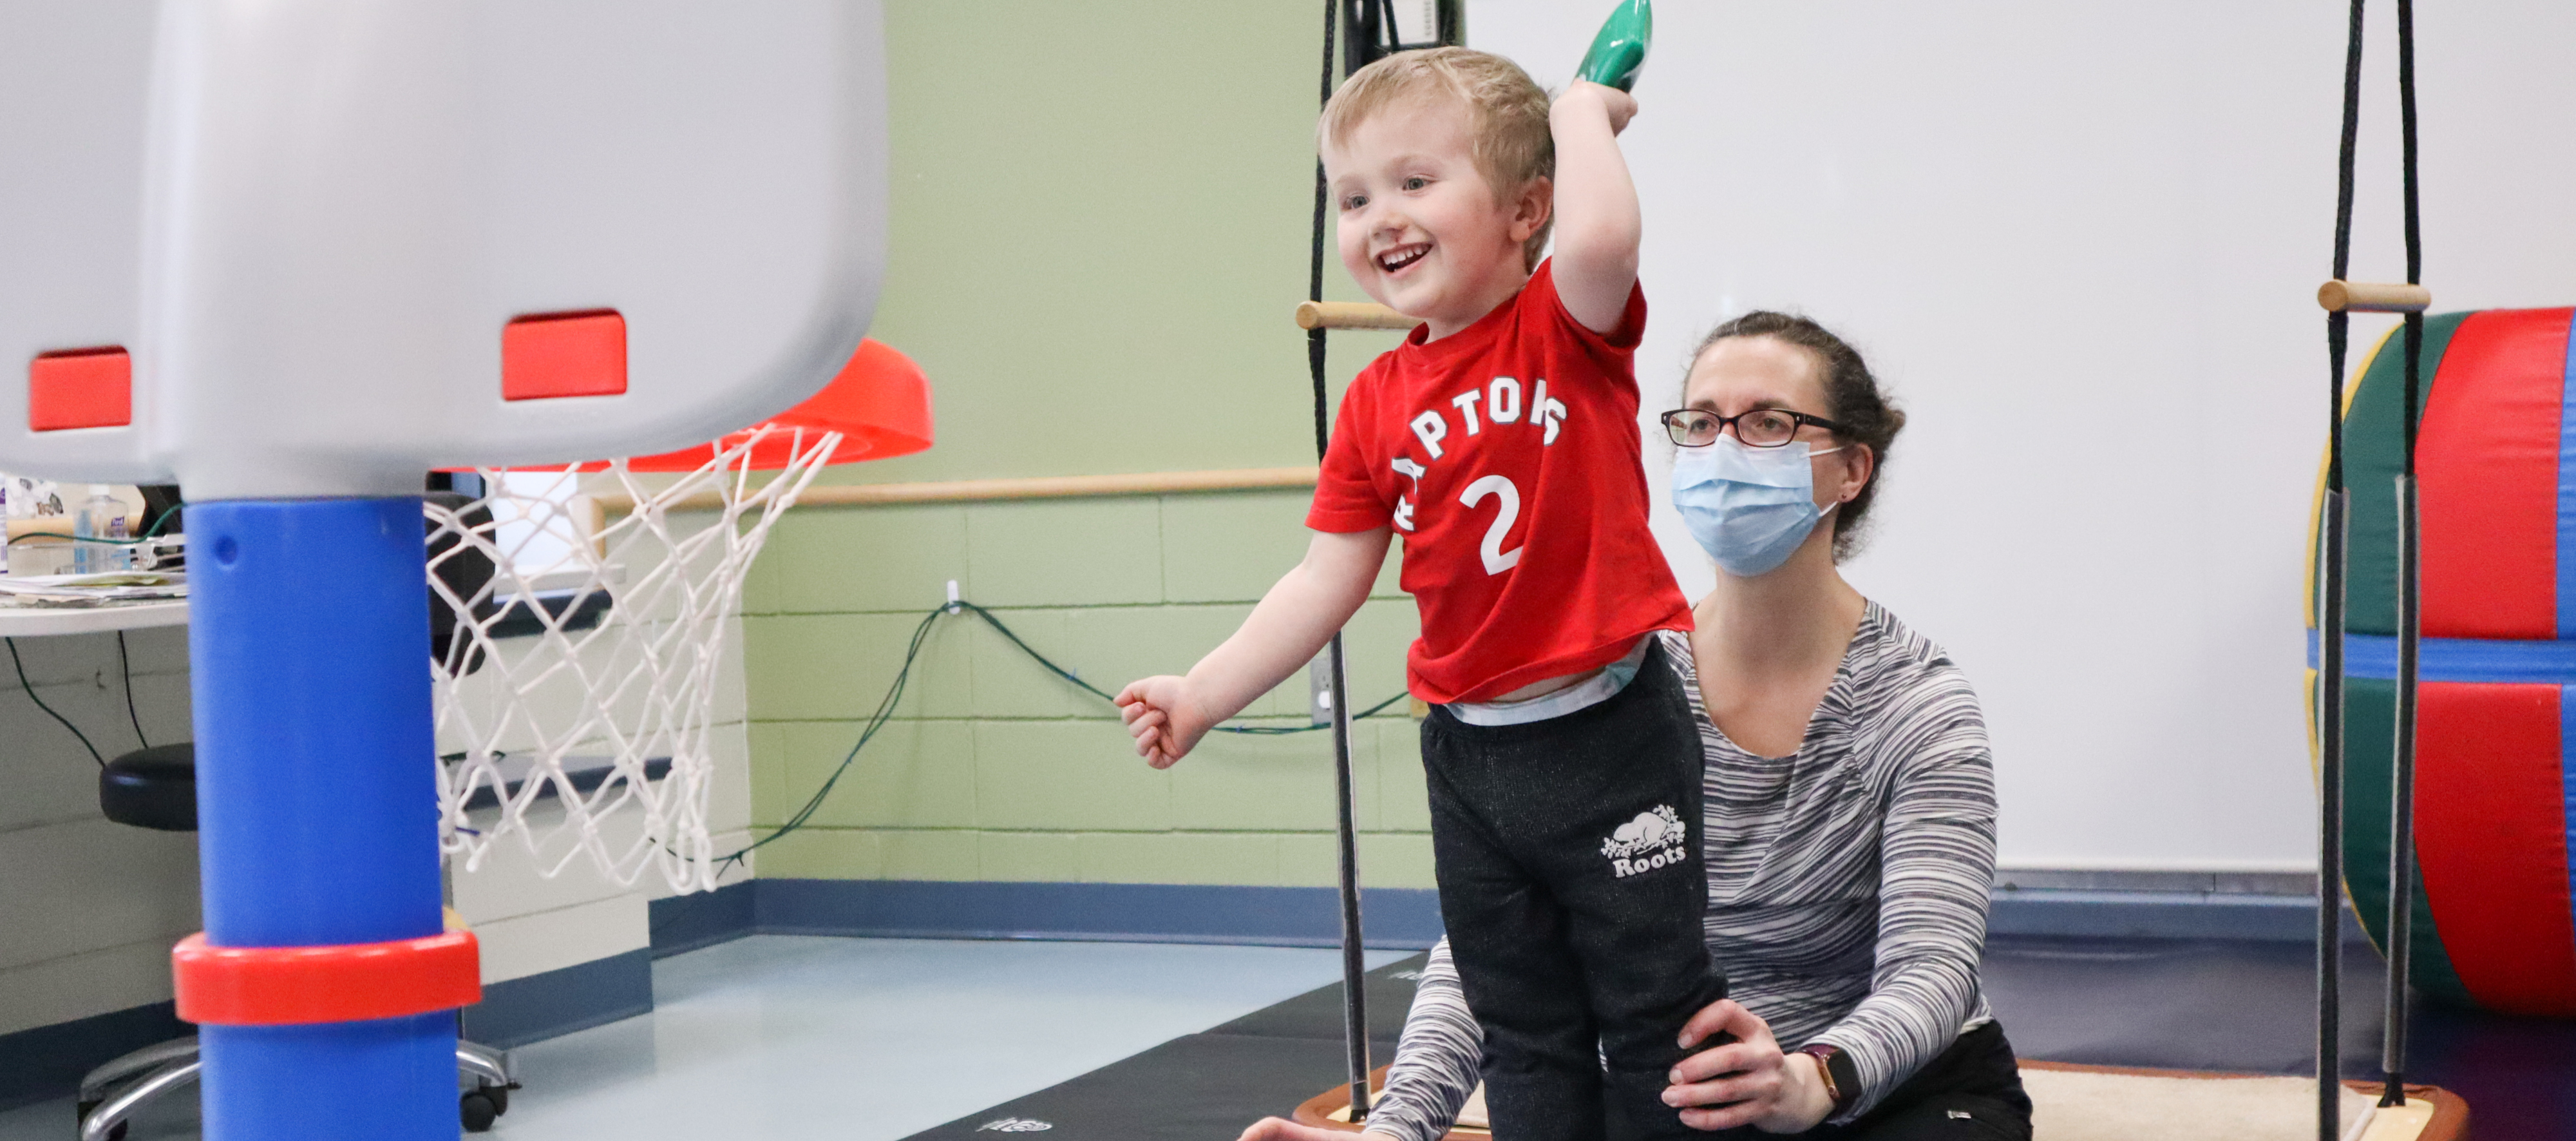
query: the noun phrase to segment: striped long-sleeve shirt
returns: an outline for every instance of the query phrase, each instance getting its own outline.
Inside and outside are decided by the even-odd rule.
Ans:
[[[1822,1041],[1848,1053],[1861,1077],[1861,1094],[1833,1121],[1846,1122],[1866,1112],[1964,1032],[1991,1020],[1978,980],[1995,854],[1996,805],[1989,741],[1976,695],[1948,655],[1872,602],[1796,753],[1777,759],[1757,756],[1734,744],[1707,717],[1686,635],[1665,632],[1667,658],[1685,681],[1704,747],[1704,853],[1710,891],[1704,922],[1708,945],[1735,998],[1770,1025],[1783,1050]],[[1477,1083],[1482,1043],[1444,941],[1432,951],[1369,1129],[1413,1141],[1433,1141],[1446,1130]]]

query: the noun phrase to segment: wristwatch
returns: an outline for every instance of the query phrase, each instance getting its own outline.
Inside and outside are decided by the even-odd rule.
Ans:
[[[1837,1112],[1846,1107],[1860,1092],[1860,1081],[1856,1065],[1848,1055],[1832,1044],[1814,1043],[1799,1048],[1796,1052],[1813,1056],[1817,1061],[1827,1094]]]

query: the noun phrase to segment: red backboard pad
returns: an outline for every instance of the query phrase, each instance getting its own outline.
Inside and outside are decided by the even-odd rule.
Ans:
[[[119,427],[131,425],[131,366],[129,354],[119,346],[44,353],[32,359],[29,368],[28,416],[30,429],[37,432],[82,428]]]
[[[626,329],[622,316],[612,309],[525,316],[510,321],[504,328],[502,382],[505,401],[570,397],[623,395],[627,387]]]

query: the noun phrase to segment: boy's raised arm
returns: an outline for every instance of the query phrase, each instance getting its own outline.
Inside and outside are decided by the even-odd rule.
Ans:
[[[1207,655],[1185,677],[1164,675],[1131,682],[1116,698],[1139,754],[1159,769],[1187,754],[1211,727],[1231,717],[1312,660],[1364,601],[1383,563],[1393,531],[1382,526],[1370,531],[1344,534],[1317,532],[1304,559],[1267,592],[1236,634]]]
[[[1597,332],[1609,333],[1618,326],[1636,281],[1641,224],[1636,192],[1615,138],[1636,111],[1636,101],[1625,92],[1587,81],[1577,81],[1557,98],[1550,112],[1556,155],[1553,278],[1561,300],[1574,319]]]

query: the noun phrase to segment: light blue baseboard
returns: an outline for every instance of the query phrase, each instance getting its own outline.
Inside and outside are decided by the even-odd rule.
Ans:
[[[650,951],[638,950],[485,987],[481,1003],[462,1011],[464,1037],[504,1050],[648,1012],[653,1008]],[[175,1018],[174,1004],[166,1001],[0,1035],[0,1110],[74,1094],[80,1078],[92,1067],[133,1050],[195,1032],[194,1027]]]
[[[2318,904],[2313,896],[2190,892],[2023,889],[1995,892],[1990,909],[1989,936],[2008,936],[2115,939],[2166,939],[2315,942]],[[2348,906],[2340,914],[2346,942],[2364,941],[2361,927]]]
[[[887,937],[1177,942],[1310,946],[1340,945],[1338,894],[1330,888],[1254,887],[1080,883],[1013,883],[764,879],[753,881],[756,932]],[[1419,950],[1434,944],[1442,933],[1435,891],[1421,889],[1363,889],[1361,907],[1365,942],[1369,947]]]
[[[497,1048],[507,1049],[650,1012],[653,1008],[651,950],[642,949],[485,986],[482,1002],[463,1011],[462,1033],[467,1039]]]
[[[932,938],[1187,942],[1331,947],[1339,943],[1337,896],[1330,888],[789,879],[759,879],[706,894],[653,902],[654,953],[669,954],[755,933]],[[2201,891],[2121,891],[2018,888],[1996,892],[1989,927],[1994,936],[2311,941],[2316,925],[2312,896]],[[1442,933],[1436,893],[1426,889],[1365,889],[1362,901],[1363,929],[1369,947],[1420,950]],[[2347,939],[2359,938],[2359,928],[2347,910],[2344,919]]]
[[[74,1094],[81,1078],[94,1067],[121,1055],[163,1041],[192,1034],[195,1028],[176,1019],[172,1002],[166,1001],[0,1035],[0,1110]],[[72,1133],[66,1114],[64,1135]]]

